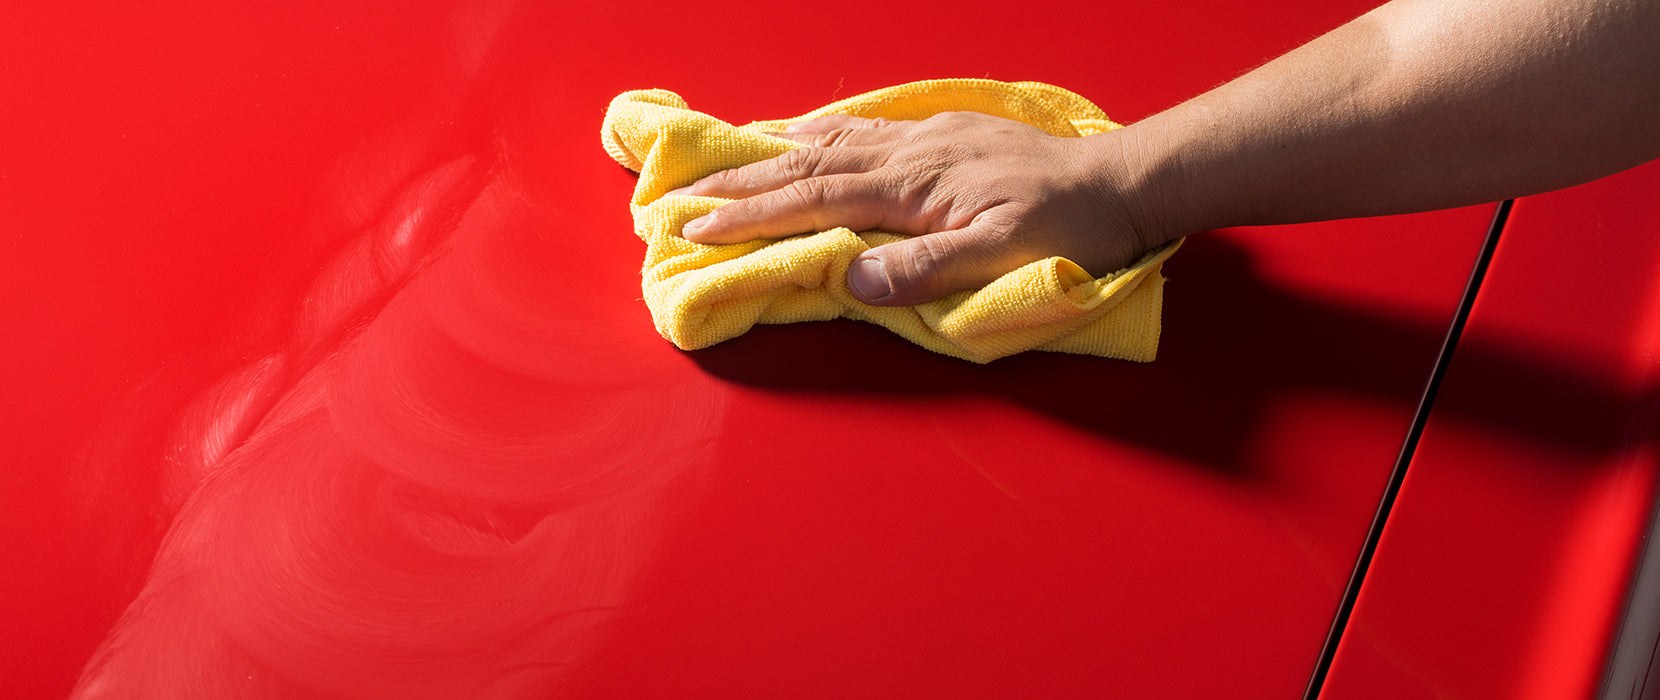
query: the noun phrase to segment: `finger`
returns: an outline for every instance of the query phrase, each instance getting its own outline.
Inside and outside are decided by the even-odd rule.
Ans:
[[[849,128],[813,133],[782,133],[775,136],[806,145],[820,148],[837,147],[851,147],[879,145],[899,140],[909,133],[910,127],[889,127],[887,128]]]
[[[807,121],[794,123],[786,126],[785,133],[791,134],[824,133],[840,129],[856,128],[860,129],[879,128],[894,125],[900,122],[879,118],[866,118],[843,114],[828,114]]]
[[[715,173],[669,194],[709,196],[740,199],[779,189],[793,182],[815,177],[865,172],[880,167],[885,158],[884,154],[868,149],[835,149],[801,148],[792,150],[770,159]]]
[[[868,304],[883,306],[909,306],[935,300],[956,292],[984,287],[1011,270],[1031,261],[1003,248],[998,244],[1007,239],[983,221],[965,228],[922,235],[871,249],[854,260],[847,273],[847,284],[854,297]]]
[[[872,145],[886,143],[899,139],[910,133],[917,123],[913,121],[893,121],[880,118],[864,118],[838,114],[824,116],[809,121],[788,126],[785,132],[773,134],[781,138],[816,147]]]
[[[857,231],[883,227],[897,207],[893,201],[895,189],[887,172],[840,174],[795,181],[781,188],[729,203],[704,216],[687,223],[682,230],[682,235],[693,242],[707,244],[735,243],[762,238],[778,238],[841,227],[846,227]]]

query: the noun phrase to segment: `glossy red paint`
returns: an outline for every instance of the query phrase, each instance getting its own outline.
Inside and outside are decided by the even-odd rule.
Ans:
[[[928,354],[872,327],[845,322],[763,329],[711,350],[682,354],[655,337],[637,294],[639,253],[625,210],[631,179],[599,150],[596,128],[607,99],[626,88],[664,87],[729,120],[783,116],[882,85],[946,75],[1041,80],[1070,87],[1130,121],[1218,83],[1364,10],[1367,2],[1251,7],[1218,1],[1185,7],[891,5],[883,18],[761,3],[598,5],[299,3],[273,9],[178,2],[146,7],[32,7],[13,10],[0,34],[0,94],[24,97],[0,114],[0,224],[6,261],[0,451],[5,460],[0,674],[14,697],[111,696],[809,696],[880,695],[1214,697],[1295,696],[1307,678],[1492,209],[1218,234],[1195,240],[1171,263],[1162,358],[1152,366],[1034,354],[979,367]]]
[[[1332,697],[1566,698],[1591,696],[1604,680],[1605,658],[1617,630],[1653,502],[1660,457],[1655,356],[1660,352],[1660,298],[1656,262],[1660,244],[1660,163],[1585,185],[1516,202],[1386,529],[1327,685]]]

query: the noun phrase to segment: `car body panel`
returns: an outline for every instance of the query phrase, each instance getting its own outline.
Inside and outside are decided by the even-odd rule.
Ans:
[[[111,694],[289,696],[981,696],[1282,697],[1299,693],[1310,674],[1494,210],[1490,207],[1198,236],[1169,264],[1161,359],[1148,365],[1035,353],[979,367],[928,353],[872,326],[843,322],[762,328],[710,350],[684,354],[656,337],[638,293],[640,253],[625,207],[633,178],[605,157],[596,133],[606,100],[622,90],[661,86],[732,122],[794,115],[857,92],[917,79],[957,76],[1053,82],[1130,122],[1221,82],[1367,9],[1368,3],[984,6],[922,2],[885,7],[883,17],[749,2],[631,6],[300,2],[274,9],[173,2],[150,7],[23,7],[0,33],[5,94],[27,96],[0,115],[4,293],[4,548],[0,673],[16,697]]]
[[[1515,202],[1377,550],[1327,686],[1336,696],[1546,698],[1591,696],[1604,681],[1605,660],[1623,617],[1640,546],[1647,536],[1656,483],[1656,352],[1660,350],[1660,288],[1655,287],[1660,225],[1660,167],[1652,164],[1592,183]],[[1425,616],[1444,618],[1449,624],[1427,626]]]

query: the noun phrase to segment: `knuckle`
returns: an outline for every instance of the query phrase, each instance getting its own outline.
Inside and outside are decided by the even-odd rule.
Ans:
[[[940,236],[923,236],[913,239],[916,243],[911,247],[910,255],[906,256],[904,267],[905,276],[914,284],[931,287],[938,280],[947,262],[952,256],[951,246]]]
[[[697,181],[699,188],[705,190],[723,191],[730,188],[733,178],[734,170],[729,169],[715,172],[704,177]]]
[[[933,126],[949,129],[971,123],[976,115],[970,112],[946,111],[934,115],[923,121]]]
[[[853,140],[859,135],[860,129],[849,127],[842,127],[830,131],[826,136],[824,145],[829,146],[846,146],[853,145]]]
[[[846,220],[846,212],[837,213],[857,187],[850,176],[826,176],[797,181],[783,190],[787,197],[787,208],[794,214],[793,219],[801,231],[824,231],[840,226],[857,224]]]
[[[789,179],[797,180],[813,176],[816,172],[822,159],[818,148],[804,147],[788,151],[770,161],[779,174]]]
[[[783,193],[787,198],[792,208],[803,212],[810,213],[822,207],[829,197],[830,183],[824,178],[811,178],[799,180],[784,188]]]

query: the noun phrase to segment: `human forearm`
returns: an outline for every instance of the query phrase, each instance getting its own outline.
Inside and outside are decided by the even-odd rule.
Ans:
[[[1395,0],[1271,63],[1199,97],[1123,129],[1078,139],[1052,137],[1019,124],[977,115],[943,114],[922,122],[880,122],[837,117],[803,125],[791,136],[809,148],[705,178],[681,193],[742,198],[685,227],[686,239],[713,245],[834,227],[882,228],[914,237],[865,252],[849,267],[848,282],[856,297],[876,305],[912,304],[988,283],[1017,266],[1052,255],[1067,256],[1098,276],[1116,270],[1169,239],[1226,226],[1275,224],[1421,211],[1526,195],[1594,179],[1660,156],[1660,0]]]
[[[1167,237],[1233,225],[1285,223],[1428,210],[1530,194],[1593,179],[1660,156],[1660,3],[1637,0],[1518,0],[1510,3],[1469,0],[1396,0],[1226,85],[1118,132],[1092,137],[1105,167],[1120,167],[1128,156],[1148,185],[1147,205],[1165,208],[1155,217]]]

